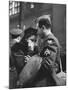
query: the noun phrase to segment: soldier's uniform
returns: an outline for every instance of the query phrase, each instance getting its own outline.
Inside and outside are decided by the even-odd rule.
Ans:
[[[39,42],[40,52],[40,56],[43,58],[42,65],[49,70],[52,71],[51,69],[55,69],[56,73],[60,71],[59,67],[60,63],[60,45],[57,38],[51,33],[52,34],[50,34],[43,39],[40,39]]]
[[[39,41],[38,39],[39,49],[40,55],[43,59],[43,65],[47,67],[45,64],[46,62],[49,68],[50,67],[51,70],[51,66],[57,71],[55,72],[59,72],[59,68],[60,58],[60,45],[58,40],[51,31],[49,34],[45,36],[45,34],[44,33],[39,35]],[[37,20],[38,22],[43,19],[50,21],[49,22],[49,23],[47,21],[48,25],[50,22],[50,26],[51,24],[51,20],[50,15],[42,15],[44,16],[40,16]],[[50,27],[51,29],[51,25]],[[42,30],[42,32],[43,32],[43,31]]]
[[[60,45],[58,40],[51,32],[47,35],[46,36],[43,32],[42,34],[43,30],[42,32],[37,34],[40,34],[38,36],[38,40],[39,54],[42,58],[41,68],[37,77],[37,82],[38,80],[37,86],[44,86],[53,85],[53,86],[57,84],[55,82],[51,82],[56,80],[58,80],[54,78],[56,78],[56,75],[59,71],[60,73]],[[45,15],[40,17],[36,20],[38,21],[42,19],[48,19],[48,20],[51,25],[50,15]],[[38,26],[40,25],[38,24],[37,24]],[[39,28],[41,29],[40,26]],[[40,80],[38,79],[41,78]],[[39,75],[40,73],[40,77]]]

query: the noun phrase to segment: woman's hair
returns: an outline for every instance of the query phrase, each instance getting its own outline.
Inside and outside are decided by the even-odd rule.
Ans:
[[[43,26],[43,24],[46,28],[47,29],[51,28],[51,24],[48,19],[43,19],[45,18],[41,19],[40,19],[38,23],[39,23],[39,28],[42,28]]]
[[[31,36],[34,35],[36,36],[37,34],[37,29],[30,27],[28,28],[24,31],[24,38],[27,39]]]
[[[27,28],[24,32],[24,36],[20,42],[20,47],[22,51],[23,51],[25,55],[27,55],[28,49],[28,42],[25,40],[28,39],[30,36],[35,35],[36,37],[37,33],[37,29],[35,29],[31,27]]]

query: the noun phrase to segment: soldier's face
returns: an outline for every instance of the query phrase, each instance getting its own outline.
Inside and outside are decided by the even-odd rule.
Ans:
[[[43,28],[39,28],[39,24],[37,22],[36,27],[38,30],[38,34],[42,34],[43,32]]]
[[[44,34],[43,29],[44,28],[38,28],[38,33],[39,35],[43,35]]]

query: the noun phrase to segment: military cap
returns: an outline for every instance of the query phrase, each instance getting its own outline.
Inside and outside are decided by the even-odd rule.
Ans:
[[[13,28],[15,29],[10,30],[10,34],[13,35],[19,35],[23,33],[23,30],[18,28],[19,29]]]

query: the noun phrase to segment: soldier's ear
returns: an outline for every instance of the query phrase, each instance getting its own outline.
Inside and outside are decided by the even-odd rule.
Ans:
[[[39,26],[39,25],[37,22],[36,27],[37,30]]]

